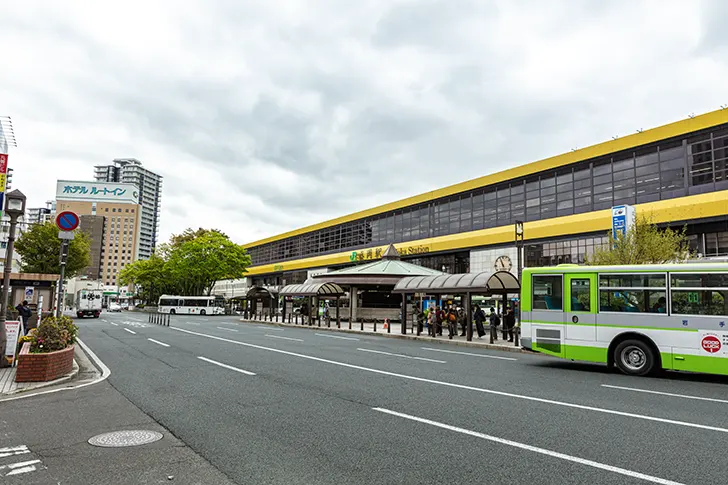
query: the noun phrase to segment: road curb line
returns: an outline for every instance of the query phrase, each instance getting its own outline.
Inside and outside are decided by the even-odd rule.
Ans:
[[[91,381],[74,386],[69,386],[37,392],[34,392],[37,388],[19,391],[18,393],[10,394],[11,397],[0,399],[0,402],[9,401],[49,394],[62,391],[79,389],[85,387],[101,382],[107,379],[112,372],[81,339],[77,339],[77,343],[83,352],[97,369],[101,372],[101,376]],[[56,382],[51,381],[46,385],[38,387],[45,387],[60,384]],[[76,367],[75,371],[77,376],[79,370],[79,366],[74,358],[74,363]],[[66,382],[73,377],[69,374],[68,379],[60,383]]]
[[[531,354],[532,352],[526,349],[514,347],[506,347],[485,343],[453,341],[446,338],[438,339],[414,335],[405,335],[398,333],[378,333],[363,332],[359,330],[331,327],[324,327],[301,325],[295,325],[277,322],[264,322],[240,319],[241,322],[253,324],[273,326],[287,328],[297,328],[321,331],[322,330],[334,332],[353,334],[364,336],[370,336],[412,340],[431,343],[438,343],[444,345],[452,345],[471,348],[477,348],[491,350],[499,350],[508,352],[523,353]]]

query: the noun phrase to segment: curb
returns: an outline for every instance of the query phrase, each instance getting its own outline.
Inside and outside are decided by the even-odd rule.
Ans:
[[[421,341],[431,343],[437,343],[445,345],[452,345],[464,347],[506,351],[506,352],[527,353],[533,353],[525,349],[513,346],[507,347],[486,343],[452,341],[444,337],[440,339],[407,334],[405,335],[398,333],[378,333],[363,332],[359,330],[330,327],[324,327],[301,325],[295,325],[277,322],[264,322],[248,320],[240,318],[240,322],[261,325],[265,325],[288,328],[299,328],[320,331],[327,331],[363,335],[368,336],[392,338]]]
[[[74,358],[73,363],[73,368],[71,372],[61,377],[51,381],[40,382],[35,385],[21,389],[17,389],[14,391],[0,395],[0,401],[2,396],[12,396],[23,393],[35,391],[35,390],[47,387],[65,383],[70,381],[77,377],[79,373],[79,366],[77,362],[76,358]]]

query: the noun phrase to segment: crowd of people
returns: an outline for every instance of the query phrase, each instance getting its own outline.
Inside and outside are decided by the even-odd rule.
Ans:
[[[444,327],[447,327],[449,340],[458,335],[465,336],[467,332],[468,319],[463,308],[452,305],[447,305],[443,307],[433,305],[422,311],[415,306],[414,313],[418,327],[418,333],[422,333],[426,329],[429,336],[433,337],[442,336]],[[512,307],[507,308],[504,315],[498,313],[493,306],[487,315],[477,303],[473,308],[471,318],[475,323],[477,334],[477,339],[482,339],[486,334],[486,322],[494,336],[494,340],[498,340],[498,332],[502,324],[503,339],[507,337],[509,342],[514,342],[514,329],[516,325],[515,311]]]

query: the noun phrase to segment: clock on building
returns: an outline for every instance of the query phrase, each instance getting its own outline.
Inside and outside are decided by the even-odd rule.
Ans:
[[[513,268],[512,262],[510,257],[506,255],[502,255],[497,258],[494,266],[496,271],[509,271]]]

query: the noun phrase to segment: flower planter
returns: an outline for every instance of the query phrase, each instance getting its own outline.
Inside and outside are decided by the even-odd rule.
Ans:
[[[41,382],[54,380],[71,372],[73,368],[74,346],[72,345],[62,350],[46,353],[30,353],[30,343],[26,341],[23,345],[18,357],[18,363],[15,382]]]

